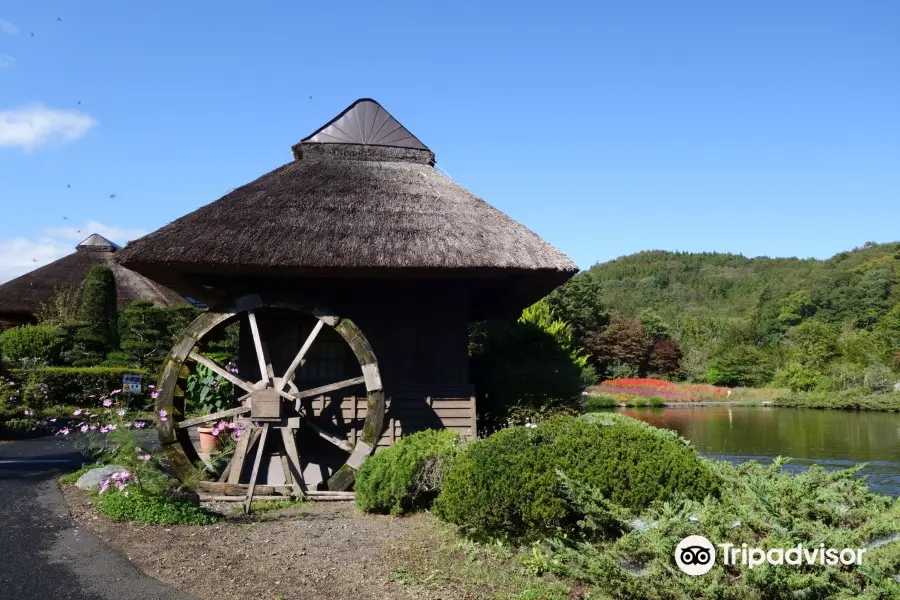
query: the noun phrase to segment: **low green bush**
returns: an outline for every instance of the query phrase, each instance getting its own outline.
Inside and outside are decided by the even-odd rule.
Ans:
[[[584,597],[657,600],[738,599],[864,598],[874,600],[900,597],[900,583],[895,579],[900,567],[900,542],[894,541],[900,519],[900,501],[870,491],[858,474],[859,468],[828,472],[817,466],[795,475],[784,470],[781,458],[768,468],[751,461],[735,467],[726,461],[709,462],[721,485],[720,497],[657,504],[643,511],[630,511],[610,506],[598,492],[567,481],[570,496],[584,517],[585,526],[580,537],[556,537],[537,558],[555,575],[584,581],[590,587]],[[673,554],[678,542],[690,535],[703,535],[717,544],[730,543],[739,549],[743,543],[753,548],[788,548],[801,544],[806,548],[867,548],[861,568],[817,564],[798,567],[764,565],[753,569],[718,564],[702,577],[687,576],[674,566]]]
[[[0,333],[0,354],[6,360],[19,364],[23,361],[36,361],[40,363],[51,363],[59,358],[60,342],[55,325],[24,325],[10,328]]]
[[[835,392],[816,392],[796,393],[775,398],[773,402],[776,406],[781,406],[798,408],[835,409],[871,411],[900,412],[900,392],[895,392],[876,394],[869,393],[865,388],[861,388]]]
[[[124,367],[47,367],[24,371],[13,372],[14,376],[24,380],[23,386],[43,395],[43,402],[77,406],[88,406],[96,403],[100,397],[108,394],[111,390],[121,388],[123,375],[128,374],[140,375],[144,377],[144,390],[142,394],[128,396],[133,403],[143,403],[149,399],[146,388],[148,372],[139,369]]]
[[[134,486],[128,486],[124,492],[112,486],[107,491],[97,495],[97,506],[106,516],[115,521],[126,521],[166,526],[175,525],[208,525],[216,522],[220,519],[214,514],[188,502],[166,498],[161,495],[142,490]]]
[[[0,440],[10,440],[23,438],[38,432],[41,428],[39,423],[36,419],[30,418],[13,418],[0,422]]]
[[[704,459],[674,432],[657,429],[622,415],[599,413],[578,418],[562,417],[551,419],[534,428],[511,427],[470,445],[456,460],[435,503],[435,512],[444,519],[459,526],[469,534],[515,538],[539,538],[557,531],[578,529],[579,516],[571,507],[559,482],[559,473],[564,473],[577,482],[590,485],[610,501],[627,508],[645,508],[655,501],[665,501],[676,497],[701,498],[717,492],[717,482]]]
[[[615,407],[617,404],[615,397],[607,394],[598,394],[585,397],[585,408],[589,411]]]
[[[454,433],[442,430],[426,430],[403,438],[392,446],[380,451],[365,461],[357,474],[355,489],[357,506],[365,512],[386,513],[401,515],[429,507],[441,488],[444,475],[461,449],[461,439]]]

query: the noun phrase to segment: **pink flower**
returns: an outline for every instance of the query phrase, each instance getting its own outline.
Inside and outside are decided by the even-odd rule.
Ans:
[[[122,417],[123,416],[126,414],[126,409],[124,408],[119,408],[117,412],[118,416]]]
[[[121,393],[122,390],[121,389],[117,389],[110,392],[110,395],[115,395]]]
[[[151,384],[147,386],[149,390],[150,389],[154,389],[156,386],[152,384]]]
[[[96,425],[91,425],[89,426],[90,430],[94,430],[98,429],[98,426]]]
[[[157,391],[153,391],[151,394],[151,398],[154,399],[158,398],[158,394],[159,395]]]
[[[77,409],[73,411],[73,415],[75,416],[79,416],[82,412],[82,409]]]
[[[56,418],[53,418],[49,419],[49,422],[56,422],[57,419]]]
[[[159,414],[160,421],[165,422],[167,421],[168,412],[164,409],[162,409],[158,411],[158,416]]]
[[[86,424],[85,424],[80,427],[80,429],[81,433],[85,433],[89,430],[89,426]]]
[[[112,431],[117,429],[117,426],[114,424],[110,424],[107,428],[108,431]]]
[[[145,462],[150,460],[151,459],[151,455],[147,454],[142,454],[144,455],[138,455],[136,458],[141,461]]]
[[[22,412],[27,416],[32,416],[34,413],[34,411],[29,409],[26,409]]]
[[[107,426],[103,426],[100,428],[100,432],[102,433],[106,433],[110,430],[109,429]]]
[[[66,436],[69,435],[70,431],[68,428],[63,428],[57,432],[57,436],[58,435]]]
[[[111,407],[113,403],[114,402],[110,399],[107,399],[103,401],[103,406],[106,407]]]

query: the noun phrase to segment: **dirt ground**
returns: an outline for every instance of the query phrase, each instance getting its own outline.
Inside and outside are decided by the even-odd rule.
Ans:
[[[323,502],[266,514],[253,519],[235,516],[220,524],[202,527],[190,526],[163,527],[113,522],[93,511],[90,496],[73,486],[62,486],[70,511],[77,520],[148,574],[204,600],[297,599],[419,600],[469,598],[480,596],[451,585],[426,585],[410,580],[407,568],[397,566],[409,562],[411,549],[428,536],[431,517],[427,515],[398,518],[361,515],[351,502]]]

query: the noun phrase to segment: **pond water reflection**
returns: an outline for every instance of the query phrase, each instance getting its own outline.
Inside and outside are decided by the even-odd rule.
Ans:
[[[817,463],[826,468],[846,468],[861,463],[869,463],[862,472],[873,489],[894,496],[900,496],[900,414],[889,413],[759,407],[695,406],[663,408],[622,408],[618,411],[656,426],[672,429],[691,441],[698,450],[706,456],[738,462],[749,460],[769,463],[778,455],[793,458],[789,468],[801,469]]]

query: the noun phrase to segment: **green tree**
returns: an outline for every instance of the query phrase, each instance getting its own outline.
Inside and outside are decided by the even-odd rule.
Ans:
[[[116,285],[114,276],[110,268],[104,265],[93,265],[90,270],[85,280],[81,310],[81,319],[84,328],[83,337],[94,342],[103,355],[108,351],[118,347],[118,321]]]
[[[803,320],[814,315],[816,308],[815,302],[807,291],[801,290],[794,293],[783,299],[779,304],[779,308],[778,321],[785,326],[792,326],[800,324]]]
[[[479,395],[479,424],[488,431],[505,426],[511,420],[517,422],[539,418],[554,412],[577,409],[585,384],[590,383],[591,372],[587,367],[588,357],[572,343],[573,333],[569,325],[553,318],[546,303],[542,301],[524,311],[517,322],[494,321],[479,323],[472,327],[469,346],[471,378]]]
[[[554,318],[570,325],[573,332],[573,343],[580,345],[588,332],[596,332],[602,330],[609,321],[610,315],[602,300],[603,296],[600,282],[588,273],[582,273],[577,275],[565,284],[552,292],[546,299],[547,304]]]
[[[738,386],[750,387],[763,385],[772,377],[772,365],[765,353],[759,348],[747,345],[725,346],[718,351],[715,357],[710,360],[706,376],[707,381],[712,384],[731,387]]]
[[[120,348],[127,356],[131,363],[143,368],[158,366],[161,362],[161,357],[170,347],[171,336],[169,334],[165,309],[154,307],[151,302],[139,300],[120,313],[119,323],[120,331]],[[150,370],[155,372],[155,367]]]
[[[838,335],[835,327],[817,319],[809,319],[788,331],[787,338],[796,360],[800,363],[820,370],[837,355],[838,347]]]

